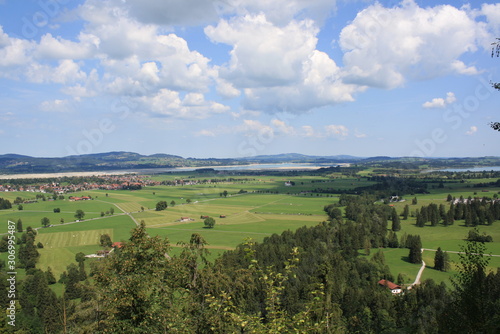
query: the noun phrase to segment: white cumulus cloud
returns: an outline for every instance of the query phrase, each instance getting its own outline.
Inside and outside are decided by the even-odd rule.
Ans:
[[[219,76],[244,92],[243,104],[246,109],[255,110],[261,110],[272,113],[284,111],[289,112],[302,112],[323,106],[354,100],[352,94],[363,89],[356,86],[343,83],[342,79],[341,70],[333,60],[327,54],[316,49],[318,28],[312,20],[292,21],[282,27],[271,23],[264,14],[254,16],[248,15],[230,20],[221,20],[218,25],[205,28],[205,32],[213,42],[231,45],[230,59],[227,65],[220,68]]]
[[[203,94],[197,93],[188,93],[183,98],[179,92],[166,89],[162,89],[152,96],[144,96],[137,98],[144,108],[159,116],[184,119],[203,119],[215,114],[223,113],[228,111],[229,107],[213,101],[209,101],[205,100]]]
[[[48,101],[44,101],[40,104],[40,108],[42,111],[51,112],[68,112],[72,111],[72,109],[70,101],[66,100],[56,99],[57,100]]]
[[[331,136],[339,138],[344,138],[348,136],[349,132],[348,128],[346,126],[342,125],[326,125],[325,128],[326,136],[330,137]]]
[[[446,96],[446,98],[434,98],[430,101],[425,102],[422,106],[427,109],[432,108],[444,108],[449,104],[454,103],[456,100],[455,94],[452,92],[448,92]]]
[[[476,133],[478,129],[477,126],[471,126],[467,132],[466,131],[466,135],[472,135]]]
[[[344,52],[344,60],[346,75],[351,82],[374,87],[393,88],[401,86],[410,78],[425,79],[452,73],[467,74],[474,74],[479,73],[477,69],[462,62],[459,57],[468,52],[473,52],[477,49],[478,41],[487,34],[483,23],[475,21],[469,14],[466,8],[457,8],[450,5],[442,5],[422,8],[413,0],[403,0],[400,5],[392,8],[387,8],[378,3],[370,6],[358,13],[355,19],[341,31],[339,44]]]

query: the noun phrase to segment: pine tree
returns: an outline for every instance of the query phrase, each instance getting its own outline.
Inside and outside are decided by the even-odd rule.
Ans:
[[[421,263],[422,261],[422,256],[421,247],[422,249],[421,239],[419,235],[409,235],[407,241],[407,247],[410,249],[408,258],[410,263]]]
[[[389,232],[388,241],[388,247],[393,248],[399,248],[399,243],[398,238],[396,233],[392,231]]]
[[[419,227],[423,227],[425,226],[425,222],[424,218],[421,213],[417,210],[416,217],[416,226]]]
[[[47,270],[46,273],[47,283],[50,285],[55,284],[57,281],[54,275],[50,266],[46,268],[48,269]]]
[[[422,257],[421,248],[414,245],[410,249],[408,258],[410,263],[415,263],[415,264],[423,262],[422,261]]]
[[[409,215],[409,205],[405,205],[404,207],[403,214],[403,220],[407,220]]]
[[[441,220],[444,220],[446,216],[446,208],[444,204],[440,204],[439,207],[439,215]]]
[[[440,215],[438,207],[436,204],[432,203],[433,204],[430,204],[428,208],[429,214],[429,219],[431,223],[431,226],[437,226],[439,222],[440,218]]]
[[[435,254],[434,261],[434,269],[441,271],[447,271],[449,266],[447,253],[442,251],[440,247],[439,246]]]
[[[399,231],[401,228],[401,226],[399,217],[395,208],[393,208],[392,211],[392,231]]]
[[[81,291],[78,285],[78,282],[79,284],[81,278],[81,274],[78,266],[73,263],[71,263],[71,264],[67,266],[67,279],[65,283],[65,297],[68,299],[73,299],[80,298],[81,294]]]

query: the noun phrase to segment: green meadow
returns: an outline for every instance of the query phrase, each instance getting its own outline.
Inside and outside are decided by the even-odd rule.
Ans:
[[[105,190],[87,191],[65,195],[65,200],[44,201],[40,200],[36,203],[23,204],[23,211],[14,204],[12,209],[0,211],[0,220],[5,223],[3,233],[7,232],[7,222],[21,219],[24,227],[31,226],[39,231],[36,241],[43,244],[38,266],[43,269],[50,267],[57,277],[74,261],[76,253],[92,254],[100,250],[99,239],[102,234],[109,234],[113,241],[128,240],[131,230],[141,221],[145,222],[150,235],[168,238],[174,255],[180,251],[180,242],[187,242],[193,233],[203,234],[213,258],[250,238],[259,241],[272,234],[318,224],[328,218],[323,210],[324,206],[338,201],[338,195],[326,194],[325,189],[344,190],[374,184],[363,177],[347,177],[338,173],[325,176],[308,175],[288,176],[254,175],[248,176],[221,177],[221,182],[178,185],[160,185],[132,191],[126,190]],[[446,251],[460,251],[469,230],[460,220],[448,227],[438,226],[415,227],[415,217],[401,221],[401,230],[397,233],[399,238],[403,233],[420,235],[424,248],[433,249],[440,247]],[[448,205],[446,198],[448,194],[456,197],[481,196],[491,196],[500,190],[495,188],[481,189],[471,188],[471,184],[492,180],[472,180],[465,182],[445,183],[444,188],[438,188],[439,183],[429,184],[429,194],[405,196],[406,202],[391,203],[400,214],[408,203],[412,214],[422,206],[432,203]],[[407,263],[408,249],[381,249],[394,277],[401,273],[407,283],[412,283],[421,265]],[[426,251],[422,254],[427,266],[422,279],[431,278],[439,282],[444,281],[449,284],[449,278],[455,274],[459,256],[450,252],[451,267],[449,273],[433,270],[434,251]],[[500,254],[500,222],[496,222],[491,226],[481,226],[479,230],[493,236],[494,242],[487,244],[489,254]],[[207,175],[182,173],[150,176],[156,181],[172,181],[178,179],[192,181],[208,179]],[[0,196],[12,201],[17,197],[33,200],[37,194],[24,192],[5,192]],[[203,216],[213,217],[216,221],[215,228],[205,229]],[[92,196],[92,201],[69,201],[69,196]],[[161,211],[154,211],[158,201],[167,201],[168,209]],[[85,214],[84,220],[76,223],[75,210],[83,210]],[[491,257],[490,268],[500,267],[500,257]],[[51,227],[42,228],[41,220],[44,216],[50,219]],[[411,206],[412,197],[417,197],[418,203]],[[285,186],[286,181],[294,182],[294,186]],[[58,213],[53,212],[55,208],[61,209]],[[371,249],[372,255],[378,250]]]

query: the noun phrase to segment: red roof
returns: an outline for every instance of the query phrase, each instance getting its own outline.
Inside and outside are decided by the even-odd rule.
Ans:
[[[112,247],[120,248],[124,246],[123,245],[122,242],[114,242],[112,245]]]
[[[394,283],[390,281],[383,279],[378,282],[379,285],[388,287],[391,290],[397,289],[401,289],[401,286]]]

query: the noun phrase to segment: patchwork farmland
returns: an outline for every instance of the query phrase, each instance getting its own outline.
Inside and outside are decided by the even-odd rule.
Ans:
[[[346,190],[375,184],[363,177],[327,176],[321,177],[310,175],[278,177],[265,175],[237,180],[213,183],[196,183],[204,179],[199,175],[153,175],[151,179],[171,181],[181,177],[190,179],[193,183],[175,186],[163,185],[145,187],[139,190],[94,190],[70,194],[79,197],[87,196],[92,200],[71,202],[68,198],[24,204],[22,211],[15,208],[0,211],[0,219],[5,222],[22,220],[24,228],[30,226],[38,230],[36,241],[43,244],[38,265],[41,269],[51,268],[56,275],[60,275],[69,263],[74,262],[76,253],[93,254],[102,249],[99,243],[100,235],[108,234],[113,242],[128,240],[131,231],[141,220],[145,222],[149,234],[168,238],[174,255],[181,250],[178,242],[187,242],[193,233],[199,233],[207,240],[212,259],[250,238],[260,241],[274,233],[279,234],[286,230],[293,231],[303,226],[312,226],[328,219],[323,207],[339,201],[338,195],[326,193],[322,189]],[[422,206],[432,203],[447,204],[446,197],[449,191],[455,196],[474,196],[475,190],[466,184],[454,185],[446,189],[433,189],[427,194],[418,195],[418,204],[411,206],[412,216],[401,224],[401,233],[421,235],[423,248],[435,249],[439,247],[449,251],[459,251],[468,230],[459,223],[448,227],[419,228],[415,226],[414,212]],[[407,254],[406,249],[383,249],[388,264],[394,274],[403,273],[409,281],[414,279],[419,267],[404,260]],[[500,224],[483,227],[495,240],[487,246],[492,254],[500,254]],[[425,271],[423,279],[431,277],[438,281],[446,281],[455,273],[453,264],[450,272]],[[28,200],[33,197],[33,193],[19,192],[7,192],[1,195],[12,202],[18,197]],[[204,218],[208,216],[216,220],[215,228],[204,228]],[[166,210],[156,211],[155,206],[160,200],[169,204]],[[426,263],[433,264],[433,252],[428,251],[423,254]],[[83,210],[86,216],[79,223],[75,217],[76,210]],[[407,201],[390,204],[401,213]],[[40,220],[44,217],[49,218],[51,227],[42,228]],[[500,266],[500,258],[491,258],[490,267]],[[452,253],[451,260],[458,263],[458,255]],[[295,186],[285,186],[291,180]],[[500,189],[490,189],[496,193]]]

